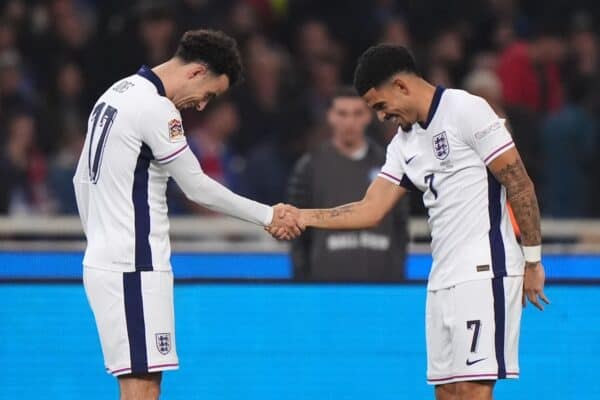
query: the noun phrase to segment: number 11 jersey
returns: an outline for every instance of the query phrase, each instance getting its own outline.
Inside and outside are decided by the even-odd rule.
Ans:
[[[496,114],[485,100],[461,90],[437,87],[433,99],[426,124],[415,123],[408,132],[400,128],[388,147],[386,162],[378,176],[414,191],[421,191],[424,204],[428,211],[428,223],[431,231],[433,263],[429,276],[428,289],[435,290],[450,287],[463,282],[502,276],[523,275],[524,260],[509,219],[506,201],[506,190],[493,176],[487,165],[515,145],[502,120]]]
[[[89,118],[86,139],[74,179],[78,206],[87,239],[87,244],[83,264],[89,267],[125,272],[161,270],[171,270],[170,257],[169,226],[167,212],[166,187],[169,176],[160,165],[170,162],[189,149],[184,135],[180,113],[166,96],[163,84],[150,68],[142,67],[138,73],[116,82],[98,99]]]

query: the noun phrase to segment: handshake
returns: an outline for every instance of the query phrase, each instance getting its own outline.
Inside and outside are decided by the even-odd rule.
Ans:
[[[280,203],[274,206],[273,207],[273,218],[271,224],[265,227],[264,229],[275,238],[279,240],[290,240],[300,236],[306,227],[302,211],[290,205]]]

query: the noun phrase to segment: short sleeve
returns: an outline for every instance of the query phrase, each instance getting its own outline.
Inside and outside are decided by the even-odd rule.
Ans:
[[[386,161],[378,175],[378,176],[383,178],[395,184],[400,185],[404,176],[404,169],[401,163],[401,156],[400,152],[398,148],[398,142],[395,137],[389,144],[387,148],[386,157]]]
[[[139,129],[141,129],[143,141],[150,147],[156,162],[164,164],[174,160],[185,151],[188,147],[187,141],[185,137],[181,116],[179,112],[171,103],[167,103],[166,99],[160,101],[150,108],[150,105],[146,111],[141,113],[139,119]]]
[[[476,96],[469,95],[467,102],[457,114],[461,116],[457,128],[467,144],[472,147],[485,164],[489,164],[500,155],[514,146],[513,140],[505,125],[505,120],[499,117],[485,100]]]

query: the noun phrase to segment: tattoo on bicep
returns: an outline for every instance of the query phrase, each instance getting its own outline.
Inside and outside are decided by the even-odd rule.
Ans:
[[[506,189],[508,199],[518,224],[521,231],[521,240],[524,245],[536,245],[541,243],[540,216],[539,208],[534,188],[520,157],[514,162],[507,165],[499,171],[495,173],[497,179]]]

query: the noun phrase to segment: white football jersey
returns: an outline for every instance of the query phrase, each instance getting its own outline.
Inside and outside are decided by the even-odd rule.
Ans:
[[[523,275],[524,260],[509,219],[506,201],[506,191],[488,169],[487,165],[504,152],[513,147],[514,143],[503,122],[484,99],[463,91],[437,87],[426,124],[416,123],[407,133],[400,128],[388,147],[386,162],[378,176],[409,189],[423,191],[423,201],[428,210],[428,221],[431,232],[433,261],[428,284],[429,291],[444,288],[468,281],[502,276]]]
[[[166,97],[162,81],[145,65],[135,74],[119,81],[109,88],[97,101],[89,118],[87,134],[75,177],[76,189],[86,193],[78,193],[78,202],[86,202],[80,209],[87,239],[87,246],[83,262],[87,266],[124,272],[171,269],[170,260],[169,224],[167,214],[166,187],[169,176],[161,167],[162,163],[172,161],[185,151],[188,146],[183,131],[181,115],[172,102]]]

